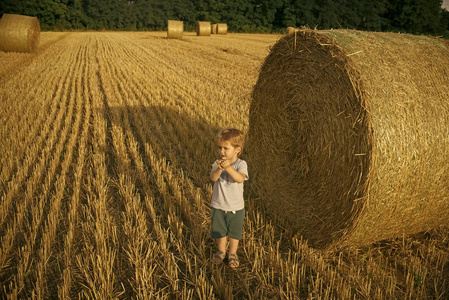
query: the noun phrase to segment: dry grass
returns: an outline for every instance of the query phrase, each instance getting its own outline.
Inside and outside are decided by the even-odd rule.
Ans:
[[[18,298],[173,299],[306,299],[391,299],[398,298],[443,299],[448,297],[448,229],[443,227],[413,236],[389,240],[363,248],[348,248],[334,253],[314,249],[278,221],[267,219],[259,200],[249,195],[243,242],[239,250],[242,266],[237,270],[211,264],[210,259],[215,248],[209,237],[209,206],[212,188],[207,174],[216,154],[213,138],[219,128],[233,124],[247,132],[251,89],[257,80],[258,68],[270,47],[281,35],[215,35],[207,39],[197,39],[194,33],[185,33],[183,41],[165,39],[166,32],[140,33],[46,33],[42,36],[48,43],[33,57],[17,54],[14,58],[21,66],[13,75],[0,70],[1,115],[0,120],[0,196],[0,298]],[[240,50],[237,54],[224,52],[223,48]]]

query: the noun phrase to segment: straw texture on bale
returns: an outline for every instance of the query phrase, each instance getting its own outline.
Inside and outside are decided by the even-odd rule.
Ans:
[[[8,52],[21,52],[30,53],[36,51],[38,47],[40,38],[40,25],[38,19],[34,17],[12,14],[4,14],[0,20],[0,50]]]
[[[167,34],[167,38],[172,39],[182,39],[183,35],[183,29],[184,31],[183,25],[183,21],[169,20],[168,21],[168,27]]]
[[[212,24],[211,27],[211,33],[213,34],[217,34],[217,30],[218,24]]]
[[[297,28],[291,27],[287,27],[285,34],[288,35],[294,34],[297,30]]]
[[[210,36],[211,34],[211,23],[207,21],[198,21],[197,24],[196,28],[197,36]]]
[[[402,34],[365,32],[345,30],[320,31],[301,29],[296,34],[283,36],[273,47],[264,62],[252,94],[253,99],[250,107],[247,158],[253,174],[251,188],[263,201],[267,214],[284,221],[314,247],[329,248],[366,245],[381,240],[415,233],[449,224],[449,47],[445,42],[435,38]]]
[[[228,27],[226,23],[218,23],[217,26],[217,34],[227,34]]]

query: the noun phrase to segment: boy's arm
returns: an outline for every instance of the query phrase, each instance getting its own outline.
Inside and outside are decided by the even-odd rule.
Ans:
[[[218,166],[216,169],[212,169],[210,173],[210,176],[211,180],[215,182],[216,181],[219,179],[221,174],[223,170],[224,169],[220,167],[222,166]]]
[[[247,174],[241,173],[239,172],[234,169],[231,165],[232,164],[226,164],[224,167],[224,168],[227,172],[237,183],[241,183],[245,181],[246,175]]]

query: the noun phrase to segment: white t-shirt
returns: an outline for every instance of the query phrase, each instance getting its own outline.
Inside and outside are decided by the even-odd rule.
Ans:
[[[243,182],[241,183],[236,182],[224,169],[221,174],[219,179],[214,183],[212,199],[211,206],[216,209],[227,211],[235,211],[240,210],[244,208],[243,187]],[[247,164],[244,160],[238,159],[231,165],[237,172],[246,174],[245,181],[249,179],[248,173]],[[212,167],[212,170],[216,170],[218,167]],[[218,160],[213,163],[217,165]]]

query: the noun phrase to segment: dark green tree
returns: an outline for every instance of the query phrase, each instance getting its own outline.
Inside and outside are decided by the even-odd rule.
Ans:
[[[357,26],[358,30],[359,29],[370,31],[380,31],[388,24],[388,20],[383,17],[387,10],[388,0],[384,0],[370,1],[363,1],[363,5],[360,8],[360,12],[361,18],[360,22]]]
[[[64,27],[67,29],[82,29],[86,27],[87,23],[87,18],[83,11],[82,2],[81,0],[71,0],[67,2],[67,12],[65,15],[65,19],[67,23],[68,24]]]
[[[317,25],[316,19],[314,15],[315,0],[294,0],[285,4],[283,10],[284,22],[283,24],[285,28],[290,26],[295,27],[305,26],[313,28]]]
[[[170,16],[174,19],[184,21],[185,27],[186,25],[188,29],[190,25],[192,30],[196,25],[196,21],[200,21],[197,18],[197,13],[195,7],[192,2],[193,1],[187,0],[172,0],[173,2],[173,14]]]
[[[184,27],[190,29],[194,28],[195,24],[197,20],[197,15],[195,7],[191,1],[187,0],[171,0],[167,1],[161,0],[152,0],[148,1],[148,5],[149,4],[146,8],[145,13],[146,23],[150,29],[157,30],[167,29],[167,20],[179,20],[184,22]]]
[[[128,1],[127,14],[129,18],[129,24],[130,29],[135,30],[145,30],[151,28],[150,24],[151,24],[150,16],[151,6],[151,2],[146,0],[136,0],[132,1]]]
[[[223,5],[221,11],[219,10],[216,11],[218,16],[220,16],[220,22],[228,24],[230,31],[244,32],[245,31],[255,30],[255,26],[252,21],[251,16],[253,12],[253,5],[249,1],[245,0],[222,0]]]
[[[127,14],[129,4],[130,5],[128,1],[116,0],[83,0],[82,4],[84,12],[88,19],[88,29],[117,29],[121,30],[126,28],[131,22],[128,21],[129,16]]]
[[[317,22],[318,29],[341,28],[342,19],[341,17],[343,9],[342,5],[344,0],[335,0],[337,1],[329,0],[315,0],[315,5],[313,11],[315,17]]]
[[[373,31],[381,31],[383,25],[385,25],[387,21],[382,16],[387,10],[388,0],[379,0],[375,1],[365,0],[342,0],[342,6],[340,20],[340,25],[345,28]]]
[[[443,29],[441,26],[442,9],[441,8],[442,0],[391,0],[389,2],[388,9],[385,15],[386,18],[390,20],[389,26],[386,26],[385,30],[389,30],[421,34],[435,34],[442,33]]]
[[[68,17],[67,0],[46,0],[34,1],[30,0],[20,1],[15,1],[5,0],[2,4],[1,8],[2,12],[32,16],[36,16],[39,20],[42,30],[49,30],[61,26],[60,30],[70,25],[67,21]]]
[[[165,30],[169,19],[182,20],[186,30],[194,30],[196,21],[227,22],[229,31],[244,32],[261,32],[282,31],[289,26],[299,27],[304,26],[321,29],[336,28],[349,28],[373,31],[398,31],[419,34],[448,35],[449,18],[447,10],[441,9],[442,0],[279,0],[0,0],[0,13],[10,13],[37,16],[43,30],[85,29],[138,30]]]
[[[444,32],[442,34],[445,38],[449,38],[449,11],[448,11],[445,9],[443,9],[441,13],[441,26],[440,26]]]
[[[31,1],[4,0],[0,2],[0,13],[20,14],[27,15],[30,3],[27,3]]]
[[[278,22],[278,26],[283,24],[279,20],[279,16],[282,12],[286,1],[280,0],[252,0],[251,3],[253,7],[253,11],[249,16],[256,28],[260,31],[270,31],[274,29],[276,21]]]

